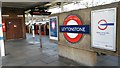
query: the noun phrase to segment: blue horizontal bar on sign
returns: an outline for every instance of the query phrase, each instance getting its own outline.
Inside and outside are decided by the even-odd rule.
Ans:
[[[0,36],[0,40],[3,40],[5,38],[1,37]]]
[[[75,33],[88,34],[89,34],[89,29],[90,31],[89,26],[90,25],[69,25],[65,26],[60,26],[60,32]]]
[[[114,26],[114,23],[107,23],[103,24],[99,24],[101,25],[110,26]]]
[[[2,27],[2,24],[0,24],[0,27]]]

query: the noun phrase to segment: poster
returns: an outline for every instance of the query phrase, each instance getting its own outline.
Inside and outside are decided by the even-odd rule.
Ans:
[[[116,51],[116,8],[107,8],[109,9],[104,9],[91,11],[91,43],[92,45],[90,46],[97,48],[109,50],[114,51]]]
[[[50,34],[49,35],[50,39],[54,40],[58,40],[58,21],[57,16],[53,17],[50,17],[49,21],[49,25],[50,29],[49,32]]]

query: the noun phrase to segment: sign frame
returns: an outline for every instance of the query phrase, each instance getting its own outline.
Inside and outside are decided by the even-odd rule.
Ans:
[[[116,51],[117,50],[116,46],[117,48],[116,40],[117,40],[116,36],[116,32],[117,28],[116,30],[117,26],[116,28],[117,20],[117,8],[115,7],[113,8],[109,8],[96,10],[91,11],[91,47],[102,49],[113,51]],[[116,12],[114,14],[114,23],[113,32],[110,33],[113,33],[113,45],[112,49],[105,47],[107,48],[103,47],[105,48],[99,46],[99,47],[94,45],[93,42],[94,44],[93,37],[93,27],[96,26],[92,24],[94,23],[93,20],[93,13],[98,12],[103,12],[104,14],[104,11],[109,11],[107,12],[112,11]],[[105,26],[105,29],[102,29],[105,30],[106,28]],[[99,22],[98,21],[98,23],[99,23]],[[107,26],[107,25],[106,24],[106,26]],[[107,45],[107,44],[106,43],[106,45]],[[102,31],[102,30],[101,30],[101,31]]]
[[[51,40],[55,40],[58,41],[58,17],[56,16],[52,16],[54,17],[50,17],[49,20],[49,37]],[[51,25],[50,27],[51,24],[50,19],[52,19],[55,18],[56,20],[56,28],[57,32],[56,30],[57,35],[56,33],[57,37],[55,37],[51,36]]]

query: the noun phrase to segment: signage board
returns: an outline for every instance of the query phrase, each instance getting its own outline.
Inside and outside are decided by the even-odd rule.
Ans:
[[[48,12],[38,11],[30,11],[30,14],[33,15],[50,15],[51,13],[52,12]]]
[[[69,15],[65,20],[62,26],[60,26],[60,32],[63,32],[64,36],[66,39],[68,41],[72,43],[76,43],[77,42],[82,38],[83,34],[89,34],[89,25],[82,25],[82,21],[79,19],[80,18],[75,15]]]
[[[91,46],[93,47],[107,50],[116,51],[116,8],[107,8],[109,9],[104,9],[91,11],[91,43],[92,45]]]
[[[33,15],[50,15],[52,13],[50,12],[45,11],[45,8],[33,8],[35,9],[31,9],[30,14]]]
[[[89,25],[68,25],[66,26],[60,26],[60,32],[75,33],[88,34],[89,34]]]
[[[58,40],[58,20],[57,16],[53,16],[55,17],[50,17],[49,22],[49,27],[50,27],[49,31],[49,35],[50,39],[54,40]]]

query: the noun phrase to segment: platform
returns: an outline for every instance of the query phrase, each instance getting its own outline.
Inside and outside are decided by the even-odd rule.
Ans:
[[[33,42],[32,37],[32,35],[31,34],[27,34],[27,39],[23,39],[15,40],[5,41],[5,46],[7,55],[6,56],[2,58],[2,65],[5,66],[85,66],[81,64],[79,64],[73,61],[66,58],[60,57],[58,54],[58,49],[57,47],[58,45],[49,41],[49,37],[47,36],[42,36],[42,40],[43,48],[40,48],[40,44],[39,43],[33,44],[35,45],[29,43],[32,42]],[[108,56],[104,55],[106,56],[100,56],[96,57],[98,58],[96,66],[118,66],[118,57],[112,56]],[[35,42],[39,42],[39,37],[40,36],[36,35],[35,40]]]

